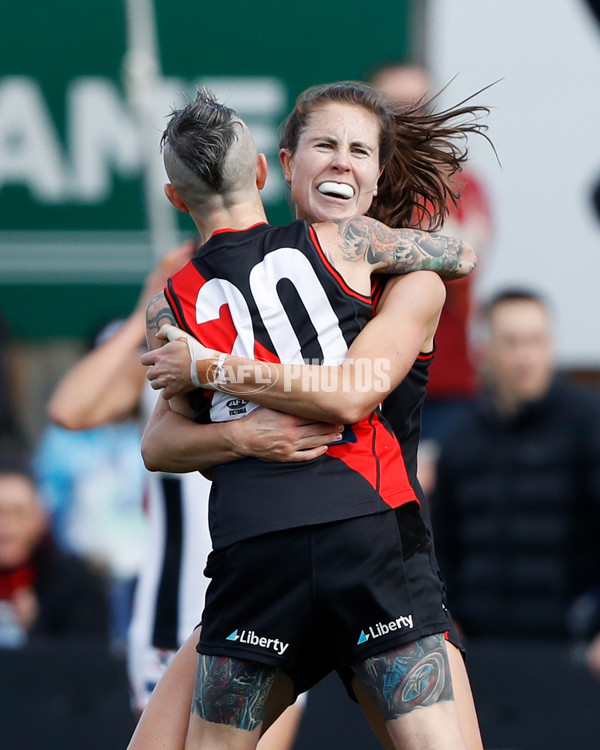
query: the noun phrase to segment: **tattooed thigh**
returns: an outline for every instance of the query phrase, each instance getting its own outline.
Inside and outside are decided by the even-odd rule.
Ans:
[[[374,697],[387,721],[411,712],[416,708],[428,706],[439,701],[453,699],[453,694],[448,659],[443,636],[439,634],[425,637],[380,655],[369,658],[354,667],[354,671]]]
[[[200,655],[197,671],[191,712],[210,722],[225,724],[249,731],[256,729],[263,720],[265,714],[267,699],[278,669],[268,665],[219,656]]]

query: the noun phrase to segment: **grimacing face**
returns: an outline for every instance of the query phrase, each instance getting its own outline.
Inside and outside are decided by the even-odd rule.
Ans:
[[[44,513],[37,497],[35,487],[26,477],[16,474],[1,474],[0,479],[0,569],[10,569],[18,566],[26,562],[43,534],[45,527]]]
[[[286,181],[290,184],[292,198],[296,207],[297,218],[313,223],[362,215],[367,212],[377,191],[377,182],[382,170],[379,165],[379,144],[380,126],[377,116],[360,106],[337,102],[328,102],[318,106],[309,114],[307,127],[300,135],[297,147],[293,154],[289,150],[281,149],[280,156]]]

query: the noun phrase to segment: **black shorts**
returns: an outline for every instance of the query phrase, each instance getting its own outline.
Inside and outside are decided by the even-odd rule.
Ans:
[[[251,538],[223,550],[212,551],[205,572],[211,580],[207,591],[202,630],[198,646],[199,653],[219,655],[271,664],[287,672],[302,690],[309,687],[338,665],[350,665],[422,637],[447,630],[448,619],[442,598],[442,584],[431,564],[431,537],[424,525],[416,503],[408,503],[402,511],[402,522],[397,521],[394,511],[325,524],[292,529]]]
[[[396,509],[395,514],[398,525],[404,562],[407,567],[414,566],[417,573],[423,564],[422,552],[429,550],[431,564],[441,581],[442,605],[445,611],[446,619],[444,634],[445,639],[459,649],[464,660],[466,660],[466,651],[449,612],[446,607],[446,586],[440,575],[439,567],[431,541],[431,530],[425,523],[415,504],[411,503]],[[343,684],[348,695],[353,701],[357,701],[352,685],[354,674],[353,668],[341,664],[329,650],[321,650],[319,642],[306,645],[302,658],[299,658],[293,676],[296,696],[310,689],[331,672],[336,671]]]

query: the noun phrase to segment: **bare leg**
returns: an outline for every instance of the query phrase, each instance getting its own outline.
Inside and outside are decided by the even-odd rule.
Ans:
[[[362,710],[370,725],[372,730],[385,750],[394,750],[394,745],[388,733],[385,720],[379,706],[366,687],[359,678],[355,676],[352,681],[352,688]]]
[[[295,691],[293,682],[289,676],[282,672],[278,672],[268,698],[266,711],[262,726],[263,734],[273,726],[273,725],[293,703]]]
[[[188,727],[198,656],[196,649],[199,633],[195,631],[187,640],[176,654],[154,689],[146,707],[142,713],[129,744],[127,750],[165,750],[183,750]]]
[[[454,699],[458,715],[461,733],[466,750],[484,750],[476,711],[470,684],[463,657],[459,649],[451,643],[446,643],[454,693]],[[385,750],[393,750],[394,746],[388,734],[381,710],[365,686],[358,678],[354,677],[352,681],[352,687],[363,712],[376,736]]]
[[[198,665],[188,732],[185,744],[186,750],[212,750],[219,748],[230,750],[256,750],[266,710],[267,699],[278,672],[277,668],[254,662],[216,656],[200,655]]]
[[[278,672],[268,698],[265,716],[262,727],[262,734],[258,746],[258,750],[292,750],[299,726],[304,710],[305,703],[304,696],[300,696],[294,704],[294,685],[291,679],[282,672]]]
[[[386,722],[386,728],[396,750],[465,750],[453,697],[452,684],[445,642],[442,635],[425,637],[381,655],[367,659],[355,667],[355,672],[371,693],[380,709]]]
[[[141,715],[127,750],[183,750],[188,729],[198,658],[196,650],[199,631],[197,630],[188,637],[175,656],[154,690],[146,707]],[[294,694],[292,681],[284,673],[279,673],[269,696],[267,710],[262,729],[266,731],[282,715],[283,726],[279,728],[279,721],[269,731],[268,736],[259,742],[258,750],[271,750],[271,747],[281,750],[292,747],[303,709],[295,704],[291,706]]]
[[[459,649],[450,642],[445,642],[450,666],[455,703],[458,714],[460,728],[466,750],[484,750],[477,714],[467,670],[463,656]]]
[[[296,702],[288,706],[275,723],[270,726],[261,737],[258,746],[258,750],[292,750],[304,711],[304,701],[299,698]],[[274,686],[271,692],[273,694],[276,688]],[[269,705],[267,711],[271,711]]]

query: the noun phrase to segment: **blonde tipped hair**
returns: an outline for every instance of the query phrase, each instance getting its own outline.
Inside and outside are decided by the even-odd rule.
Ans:
[[[161,139],[165,168],[170,181],[186,203],[203,203],[217,195],[226,203],[231,196],[249,189],[255,184],[257,151],[253,138],[248,128],[232,109],[216,101],[214,95],[205,88],[197,92],[195,100],[179,110],[174,110]]]

